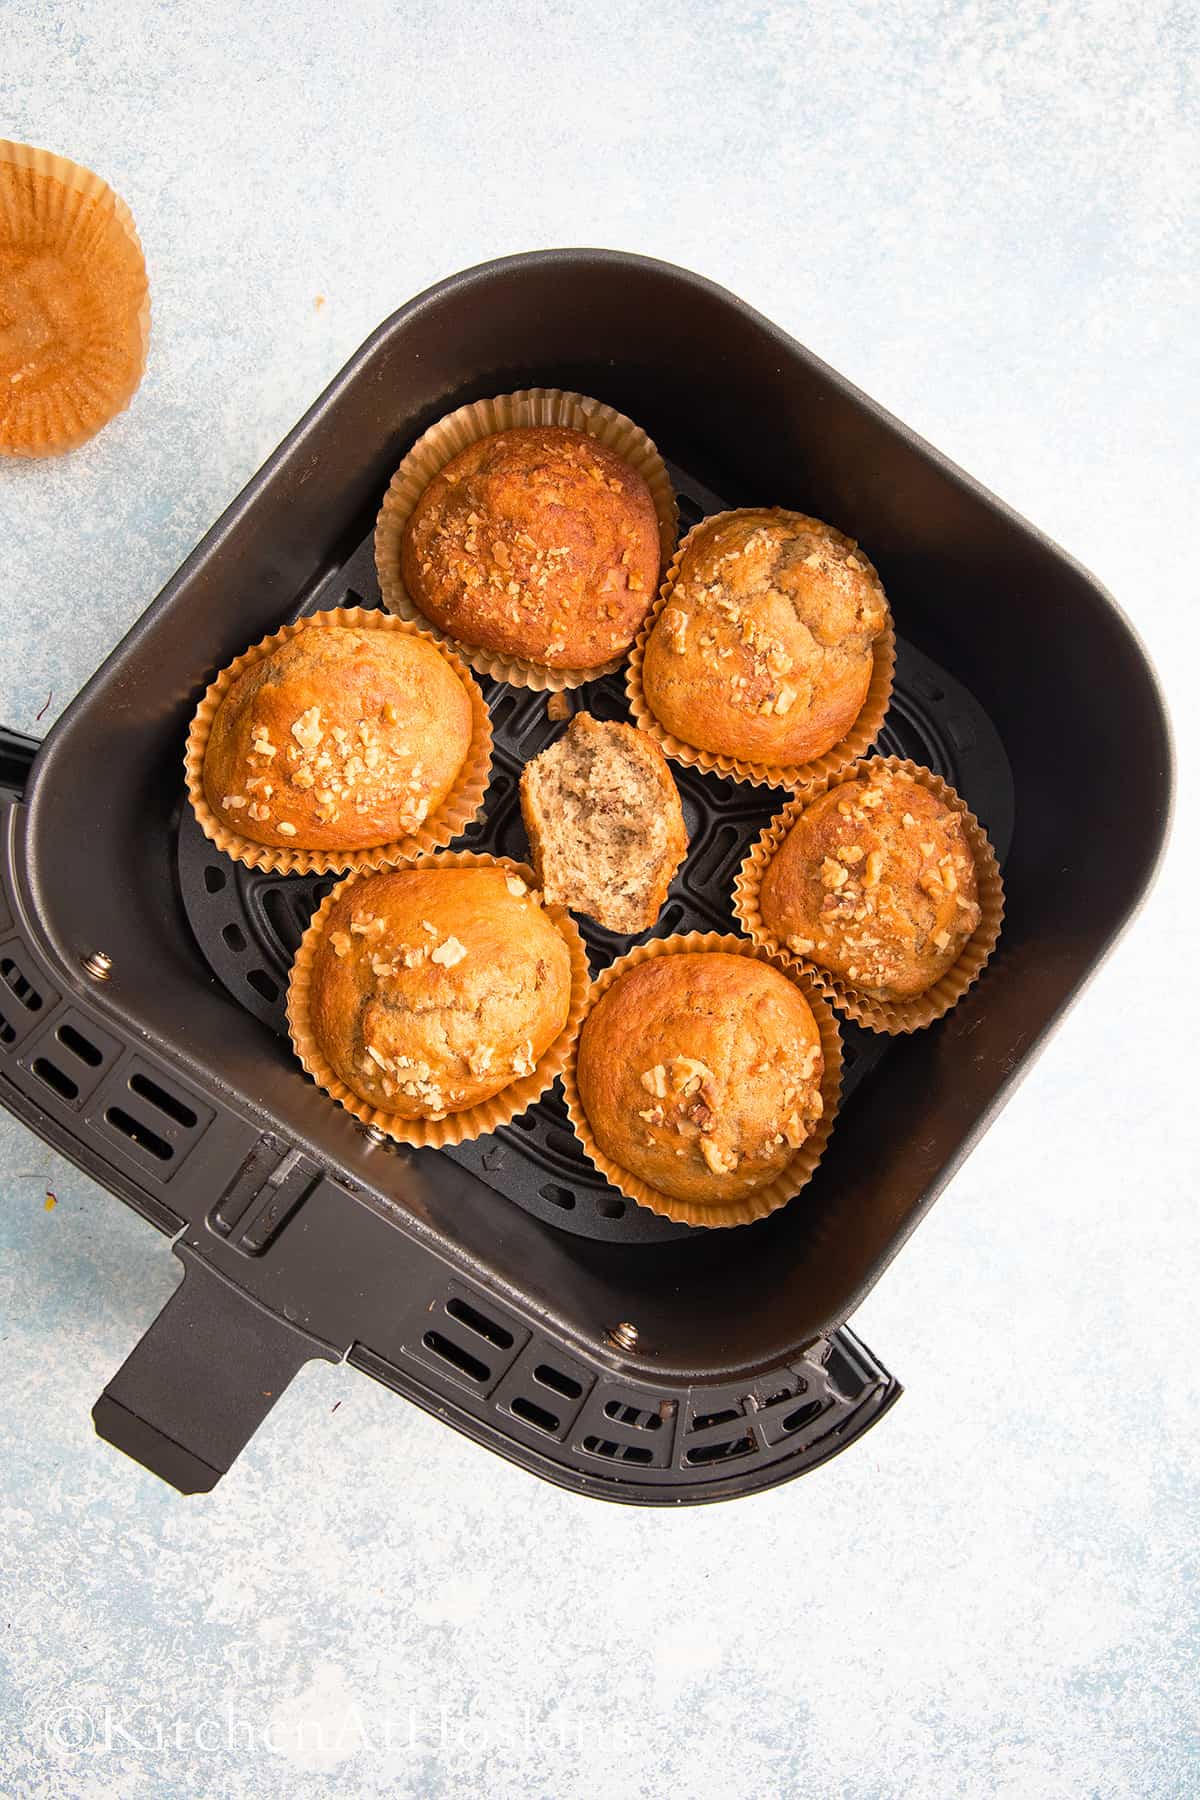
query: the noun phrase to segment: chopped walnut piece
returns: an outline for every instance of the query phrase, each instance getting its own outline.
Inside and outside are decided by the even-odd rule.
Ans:
[[[292,724],[291,733],[301,747],[312,752],[318,748],[324,735],[320,720],[320,707],[314,705],[301,714]]]
[[[698,1139],[702,1156],[712,1174],[720,1175],[734,1172],[738,1165],[738,1157],[731,1152],[723,1152],[711,1136],[706,1135]]]
[[[329,933],[329,942],[335,954],[340,958],[344,957],[349,951],[351,947],[351,940],[349,934],[340,930],[334,930]]]
[[[832,858],[826,857],[822,862],[820,874],[823,885],[834,890],[841,888],[847,880],[847,870],[841,863]]]
[[[222,807],[231,810],[239,810],[247,806],[247,798],[243,795],[225,795],[222,800]]]
[[[881,850],[874,850],[868,855],[863,876],[863,885],[869,889],[877,886],[881,878],[883,863],[883,854]]]
[[[659,1064],[641,1074],[640,1080],[643,1087],[654,1096],[661,1099],[667,1097],[666,1071],[664,1065]]]
[[[292,837],[297,835],[297,827],[289,821],[283,820],[278,821],[277,829],[281,835]]]
[[[385,929],[385,922],[381,917],[360,911],[354,914],[351,921],[350,928],[352,933],[370,936],[382,934]]]
[[[932,941],[938,949],[943,951],[948,948],[951,940],[949,932],[945,930],[940,930],[932,935]]]
[[[854,864],[862,860],[865,853],[862,847],[858,845],[841,846],[836,852],[837,858],[847,864]]]
[[[571,703],[565,692],[554,692],[547,699],[547,717],[552,721],[558,722],[568,719],[571,715]]]
[[[468,956],[467,948],[456,937],[451,936],[443,943],[432,950],[430,954],[430,961],[451,969]]]
[[[521,878],[513,874],[508,874],[506,878],[506,885],[509,893],[515,897],[521,897],[528,893],[528,886]]]
[[[797,689],[785,683],[780,690],[778,698],[775,703],[774,710],[777,715],[782,715],[788,712],[792,706],[797,696]]]
[[[660,617],[664,638],[672,650],[681,654],[685,651],[687,638],[688,616],[678,608],[668,606]]]
[[[814,949],[814,940],[794,935],[787,939],[788,947],[796,953],[802,955],[809,953]]]

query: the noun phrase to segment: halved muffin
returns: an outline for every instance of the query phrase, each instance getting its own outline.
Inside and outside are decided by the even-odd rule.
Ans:
[[[548,899],[585,914],[609,930],[627,935],[649,929],[657,920],[673,878],[687,852],[687,835],[679,794],[664,755],[653,741],[629,724],[599,721],[585,712],[574,716],[565,734],[525,767],[520,783],[521,805],[535,869]]]

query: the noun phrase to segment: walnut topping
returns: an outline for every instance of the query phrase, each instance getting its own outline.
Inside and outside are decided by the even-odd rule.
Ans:
[[[297,835],[297,827],[289,821],[283,820],[278,821],[277,829],[281,835],[292,837]]]
[[[257,803],[251,803],[247,809],[250,817],[260,822],[264,822],[270,819],[270,809],[265,804]]]
[[[915,826],[917,822],[914,816],[908,812],[904,812],[902,819],[903,826],[910,827]]]
[[[656,1098],[662,1099],[667,1097],[666,1070],[663,1064],[657,1064],[653,1068],[643,1072],[640,1077],[641,1085]]]
[[[319,747],[324,734],[320,719],[320,707],[314,705],[301,714],[291,725],[291,734],[303,750],[314,751]]]
[[[430,952],[430,961],[450,969],[461,962],[468,954],[466,947],[456,937],[452,936]]]
[[[934,855],[936,847],[933,842],[921,842],[918,847],[922,855],[929,857]]]
[[[944,951],[948,948],[951,940],[949,932],[945,930],[941,930],[933,934],[932,941],[939,950]]]
[[[515,897],[521,897],[528,893],[527,884],[518,876],[509,873],[506,878],[506,885],[509,893]]]
[[[881,877],[883,865],[883,854],[881,850],[873,850],[867,858],[863,879],[864,887],[871,888],[877,886]]]
[[[837,858],[845,864],[854,864],[862,860],[865,853],[862,847],[858,845],[851,845],[838,848],[836,852]]]
[[[639,1109],[638,1117],[653,1125],[662,1126],[665,1121],[665,1115],[662,1107],[657,1105],[647,1109]]]
[[[351,947],[351,938],[345,931],[335,930],[329,933],[329,942],[335,954],[340,958],[344,957],[349,951]]]
[[[834,890],[840,889],[847,880],[847,870],[841,863],[832,858],[826,857],[822,863],[820,874],[823,885]]]
[[[881,788],[877,786],[865,789],[859,797],[859,804],[869,810],[877,808],[883,804],[885,796]]]
[[[532,1041],[528,1041],[523,1050],[516,1054],[513,1061],[513,1073],[519,1077],[527,1076],[533,1073],[535,1066]]]
[[[809,954],[814,948],[814,940],[793,935],[788,937],[787,942],[789,948],[799,955]]]
[[[738,1168],[738,1158],[734,1153],[722,1151],[711,1135],[704,1135],[699,1140],[701,1154],[710,1171],[717,1175],[732,1173]]]
[[[664,637],[672,650],[681,654],[685,651],[687,635],[688,619],[685,613],[675,607],[667,607],[662,614],[661,623]]]
[[[354,914],[351,921],[350,928],[352,933],[367,936],[381,935],[385,929],[385,922],[381,917],[360,911]]]
[[[551,694],[547,701],[547,717],[552,721],[558,722],[571,717],[571,703],[565,693],[557,692]]]
[[[670,1060],[671,1085],[675,1092],[689,1095],[699,1090],[701,1082],[714,1079],[712,1072],[706,1065],[695,1059],[684,1056],[677,1056]]]
[[[239,810],[247,806],[247,798],[243,795],[225,795],[222,800],[222,807],[231,810]]]

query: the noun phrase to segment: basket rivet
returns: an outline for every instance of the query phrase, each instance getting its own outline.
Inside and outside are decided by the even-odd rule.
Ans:
[[[606,1331],[607,1342],[617,1348],[633,1352],[637,1345],[639,1336],[637,1327],[628,1321],[623,1321]]]
[[[113,966],[111,957],[105,952],[101,950],[95,950],[82,959],[82,965],[85,971],[94,979],[98,981],[105,981],[109,979]]]
[[[387,1142],[387,1133],[378,1126],[372,1123],[367,1123],[362,1125],[361,1129],[364,1136],[371,1145],[378,1145]]]

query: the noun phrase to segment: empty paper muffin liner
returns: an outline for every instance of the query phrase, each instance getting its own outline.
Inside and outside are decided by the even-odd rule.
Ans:
[[[93,171],[39,147],[0,139],[0,242],[36,258],[38,277],[22,287],[20,263],[10,276],[9,354],[0,359],[0,454],[34,458],[60,454],[82,445],[129,405],[145,370],[150,328],[150,301],[144,258],[131,212],[125,202]],[[55,380],[38,377],[37,360],[50,345],[64,366]],[[56,283],[56,317],[48,317],[40,284]],[[27,368],[20,365],[22,327],[29,337]],[[68,275],[79,285],[72,296]]]
[[[372,1107],[343,1083],[333,1070],[315,1038],[310,1021],[310,991],[313,957],[336,899],[365,875],[358,871],[336,885],[313,916],[298,949],[289,980],[287,1012],[291,1042],[300,1063],[321,1089],[362,1123],[405,1145],[444,1148],[472,1140],[508,1123],[534,1103],[561,1073],[585,1011],[589,990],[589,970],[585,945],[574,922],[564,908],[543,904],[547,916],[563,938],[571,960],[570,1010],[563,1028],[528,1075],[512,1083],[490,1098],[436,1120],[404,1117]],[[446,852],[412,859],[405,867],[442,868],[500,868],[521,878],[535,894],[538,886],[531,867],[510,859],[465,852]]]
[[[653,957],[697,953],[721,953],[757,959],[777,969],[799,988],[810,1007],[819,1032],[824,1065],[820,1086],[823,1102],[822,1118],[782,1172],[770,1183],[755,1192],[730,1202],[705,1204],[673,1198],[650,1186],[609,1158],[593,1139],[576,1083],[579,1030],[575,1033],[562,1075],[565,1100],[572,1126],[587,1156],[602,1176],[627,1198],[661,1216],[696,1227],[725,1227],[751,1223],[780,1209],[808,1183],[820,1162],[836,1116],[840,1097],[842,1056],[839,1028],[829,1004],[805,969],[746,939],[732,934],[690,932],[636,946],[601,973],[594,981],[584,1011],[584,1018],[607,989],[627,970]]]
[[[754,942],[805,972],[838,1010],[864,1027],[882,1034],[897,1035],[920,1030],[941,1018],[956,1005],[982,972],[998,941],[1004,912],[1004,890],[996,857],[986,833],[957,792],[932,771],[895,756],[860,760],[798,794],[761,833],[742,863],[734,884],[734,912]],[[974,860],[981,920],[954,964],[925,992],[905,1001],[884,1001],[873,998],[808,958],[798,956],[770,932],[762,919],[760,907],[761,883],[767,867],[803,810],[831,787],[849,782],[879,766],[907,773],[960,816]]]
[[[375,536],[376,569],[385,605],[400,617],[416,622],[426,634],[453,649],[478,672],[520,687],[558,691],[576,687],[618,670],[628,652],[586,669],[556,669],[460,642],[426,618],[408,592],[402,576],[401,551],[404,528],[421,495],[441,469],[469,445],[504,429],[537,425],[564,427],[588,433],[635,468],[649,487],[659,524],[661,569],[670,560],[678,532],[678,509],[665,464],[651,438],[628,418],[608,405],[575,392],[537,387],[462,406],[430,427],[410,450],[391,481],[378,518]]]
[[[637,635],[627,668],[627,689],[633,721],[656,740],[666,754],[678,763],[757,785],[800,788],[829,775],[868,752],[882,728],[891,697],[895,663],[895,634],[889,607],[887,623],[873,645],[873,666],[866,696],[855,722],[841,740],[820,756],[802,764],[775,765],[746,761],[695,747],[666,730],[654,714],[642,684],[645,647],[655,623],[671,597],[687,547],[697,532],[733,515],[729,512],[710,515],[691,530],[678,546],[654,604]],[[796,516],[786,508],[763,509],[784,516]],[[843,542],[851,542],[831,527],[825,528]]]
[[[247,867],[284,874],[319,874],[379,869],[443,847],[460,835],[478,814],[490,779],[492,736],[490,717],[482,692],[468,669],[446,646],[437,646],[464,686],[472,706],[471,742],[456,780],[438,809],[410,836],[380,845],[352,850],[287,849],[264,845],[237,833],[214,814],[204,793],[203,766],[210,732],[221,701],[236,679],[247,669],[302,632],[341,627],[422,635],[413,625],[382,611],[355,607],[322,611],[302,618],[258,642],[221,671],[207,689],[190,725],[185,754],[186,787],[191,807],[205,835],[219,850]]]

